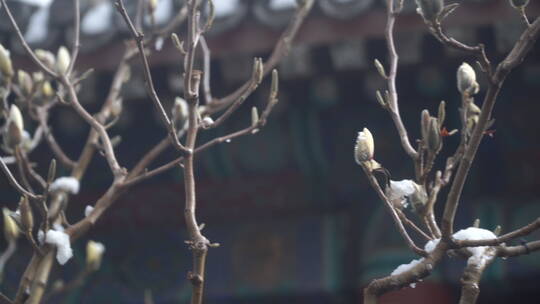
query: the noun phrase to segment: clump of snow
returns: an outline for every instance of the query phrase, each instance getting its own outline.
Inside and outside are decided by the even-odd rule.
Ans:
[[[493,239],[497,237],[494,233],[488,230],[474,227],[470,227],[454,233],[453,237],[457,240],[476,240]],[[473,264],[478,265],[484,262],[485,258],[485,251],[490,247],[486,246],[479,246],[477,247],[469,247],[465,248],[471,255],[467,262],[468,265]],[[423,258],[412,260],[411,263],[399,265],[390,275],[398,275],[408,271],[423,261],[425,259]],[[429,241],[425,244],[424,249],[428,254],[434,251],[441,239],[434,239]],[[410,287],[414,288],[416,283],[411,283]]]
[[[402,273],[406,272],[410,270],[415,266],[423,261],[423,259],[416,259],[409,262],[411,263],[399,265],[394,271],[392,271],[391,275],[398,275]]]
[[[395,181],[391,180],[390,185],[386,190],[386,194],[389,200],[395,203],[402,205],[403,207],[407,207],[406,201],[406,197],[412,195],[416,191],[415,182],[409,179],[399,181]]]
[[[90,213],[94,210],[94,207],[89,205],[87,205],[84,211],[85,217],[88,217]]]
[[[409,179],[404,179],[406,180],[396,181],[390,181],[390,187],[392,195],[396,197],[393,198],[408,196],[414,193],[415,191],[415,186],[413,181]]]
[[[456,240],[478,240],[493,239],[498,237],[494,233],[488,230],[474,227],[468,227],[470,228],[463,229],[455,233],[453,236]],[[485,251],[490,247],[486,246],[479,246],[477,247],[467,247],[466,249],[471,255],[467,262],[468,265],[473,264],[481,264],[483,261],[485,255]]]
[[[57,248],[57,252],[56,257],[59,264],[64,265],[73,255],[69,237],[65,232],[61,231],[53,230],[48,230],[45,236],[45,243],[53,245]]]
[[[202,123],[203,127],[207,127],[211,126],[214,122],[214,121],[210,116],[206,116],[202,119]]]
[[[431,253],[439,243],[440,241],[440,239],[434,239],[429,241],[428,241],[424,247],[424,249],[427,253]]]
[[[420,263],[425,259],[423,258],[419,258],[421,259],[416,259],[407,264],[402,264],[397,267],[394,271],[392,271],[391,275],[397,275],[401,274],[410,270],[414,267]],[[414,288],[416,287],[416,283],[411,283],[409,286],[412,288]]]
[[[52,192],[60,191],[64,191],[73,194],[77,194],[79,191],[79,182],[76,178],[70,177],[60,177],[55,180],[51,185],[49,189]]]
[[[53,225],[53,229],[57,231],[64,232],[64,228],[61,224],[57,223],[54,223]]]

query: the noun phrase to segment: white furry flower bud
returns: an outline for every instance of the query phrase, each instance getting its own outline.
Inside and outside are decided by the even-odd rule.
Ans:
[[[5,237],[8,242],[13,241],[17,239],[19,235],[19,229],[13,218],[10,215],[11,212],[6,208],[2,208],[4,224],[4,231]]]
[[[23,138],[24,126],[22,115],[18,107],[13,104],[10,109],[9,118],[8,116],[7,126],[6,143],[8,146],[12,148],[20,144]]]
[[[14,123],[21,133],[24,129],[24,124],[22,115],[20,109],[14,104],[12,104],[10,108],[9,121]]]
[[[42,84],[41,89],[41,93],[46,97],[52,97],[55,93],[49,81],[44,81]]]
[[[358,164],[362,164],[364,162],[369,161],[373,158],[374,154],[374,140],[372,135],[370,131],[366,128],[364,128],[363,131],[358,133],[358,135],[354,151],[355,159]]]
[[[52,69],[53,68],[54,68],[56,61],[55,56],[50,52],[42,49],[38,49],[36,50],[35,51],[36,57],[46,66]]]
[[[457,72],[457,85],[459,92],[473,94],[477,92],[478,88],[478,84],[476,81],[476,74],[473,68],[467,63],[463,63],[459,68]]]
[[[18,84],[21,89],[22,93],[27,96],[31,95],[33,88],[33,84],[32,79],[28,73],[23,70],[18,70],[17,75]]]
[[[89,270],[94,271],[98,270],[100,267],[103,254],[105,250],[105,246],[101,243],[90,240],[87,244],[86,249],[86,266],[87,266]]]
[[[70,55],[70,54],[67,48],[63,46],[61,46],[58,50],[57,54],[56,63],[56,71],[61,74],[65,74],[66,73],[69,66],[71,60]]]
[[[0,72],[7,77],[11,77],[14,73],[11,60],[9,51],[4,48],[2,44],[0,44]]]

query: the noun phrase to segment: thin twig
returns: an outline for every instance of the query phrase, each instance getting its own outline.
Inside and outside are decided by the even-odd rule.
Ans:
[[[6,176],[9,182],[15,189],[17,191],[22,195],[25,195],[32,199],[36,200],[40,198],[37,196],[23,188],[17,181],[7,166],[2,158],[0,158],[0,167]]]
[[[387,0],[387,21],[385,31],[385,38],[387,43],[388,53],[390,64],[390,69],[387,77],[388,95],[389,97],[387,101],[388,105],[387,108],[394,123],[399,135],[401,143],[405,151],[412,159],[417,167],[418,163],[418,153],[411,144],[407,131],[404,125],[399,111],[398,96],[396,86],[396,81],[398,62],[398,56],[395,45],[393,36],[395,21],[397,12],[393,10],[394,4],[394,0]]]
[[[200,41],[200,45],[203,55],[203,79],[202,84],[204,99],[206,105],[212,101],[212,97],[210,84],[211,62],[211,53],[209,48],[204,37],[205,36],[201,36]]]
[[[491,114],[495,104],[498,95],[506,77],[510,72],[514,68],[520,63],[532,48],[536,40],[540,34],[540,18],[537,18],[533,24],[523,32],[520,38],[506,58],[498,65],[496,71],[491,78],[482,106],[480,116],[472,134],[457,171],[446,201],[442,222],[442,235],[443,239],[450,240],[453,233],[453,224],[458,205],[467,176],[487,126],[491,118]]]
[[[363,165],[362,167],[365,173],[368,178],[368,180],[372,187],[376,192],[379,197],[390,214],[398,231],[401,235],[405,241],[408,247],[417,254],[424,257],[427,256],[426,251],[418,247],[411,238],[407,232],[398,214],[392,204],[386,196],[372,172],[371,169]]]
[[[43,63],[41,62],[32,50],[25,40],[23,35],[14,18],[8,5],[7,4],[6,0],[1,0],[2,6],[5,10],[8,16],[10,22],[13,27],[18,38],[23,47],[32,60],[39,68],[45,72],[50,76],[57,79],[57,74],[50,69]]]
[[[122,0],[117,0],[115,4],[118,10],[124,19],[138,47],[140,57],[143,64],[146,88],[149,95],[154,104],[155,107],[158,112],[160,118],[165,125],[173,141],[175,148],[179,151],[185,154],[191,152],[181,144],[178,138],[177,133],[172,122],[169,118],[155,90],[148,61],[145,53],[144,44],[144,37],[142,33],[135,28],[126,10]]]
[[[499,246],[497,250],[497,256],[502,257],[510,257],[529,254],[536,251],[540,250],[540,241],[533,241],[531,242],[525,243],[521,245],[515,246]]]
[[[37,111],[37,115],[38,121],[45,134],[45,139],[51,150],[54,154],[57,159],[65,166],[70,169],[75,166],[75,162],[67,156],[56,140],[51,130],[48,125],[47,121],[48,115],[48,109],[44,109],[38,108]]]
[[[71,59],[66,74],[68,76],[71,74],[74,68],[78,55],[80,47],[80,0],[74,0],[74,36],[72,48]]]
[[[536,230],[540,229],[540,218],[538,218],[527,225],[493,239],[473,240],[454,240],[455,243],[458,248],[465,247],[488,246],[495,246],[514,239],[528,235]]]
[[[298,7],[294,15],[274,47],[270,56],[266,62],[264,62],[263,77],[269,74],[285,56],[289,53],[292,43],[297,35],[298,31],[312,8],[314,0],[303,0],[301,6]],[[251,80],[248,80],[246,83],[227,96],[218,99],[214,99],[212,102],[207,104],[202,114],[203,115],[209,115],[222,110],[239,98],[249,87]]]

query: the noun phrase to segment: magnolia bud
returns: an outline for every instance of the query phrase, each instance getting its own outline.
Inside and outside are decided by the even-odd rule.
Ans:
[[[65,74],[67,71],[71,60],[70,55],[70,54],[67,48],[63,46],[61,46],[58,50],[56,60],[56,71],[61,74]]]
[[[254,128],[257,124],[259,120],[259,116],[258,111],[256,107],[252,107],[251,116],[251,123]]]
[[[381,77],[382,77],[386,79],[387,77],[386,72],[384,67],[378,59],[374,59],[374,64],[377,70]]]
[[[497,225],[493,232],[496,236],[499,236],[501,232],[502,228],[499,224],[498,227]]]
[[[18,84],[21,89],[22,93],[27,96],[31,95],[33,86],[33,83],[31,78],[29,74],[23,70],[18,70],[17,76]]]
[[[255,58],[254,60],[253,73],[253,77],[258,85],[259,84],[260,84],[263,78],[263,65],[262,58]]]
[[[468,63],[463,63],[459,68],[457,72],[457,85],[459,92],[463,93],[473,94],[477,92],[478,88],[478,84],[476,81],[476,75],[474,70]]]
[[[437,118],[431,117],[430,120],[429,124],[429,128],[427,136],[427,148],[433,152],[438,152],[440,148],[441,144],[441,137],[440,133],[439,124]]]
[[[21,215],[21,222],[22,226],[25,230],[26,231],[32,231],[34,223],[34,221],[32,211],[27,197],[23,196],[20,201],[19,204],[19,208]]]
[[[121,114],[123,107],[123,102],[122,98],[118,98],[114,100],[111,105],[111,109],[110,110],[113,117],[117,117]]]
[[[421,113],[421,131],[422,139],[426,142],[428,137],[429,129],[429,124],[431,116],[430,115],[429,111],[426,109],[424,109]]]
[[[50,83],[51,82],[46,81],[42,83],[41,89],[41,93],[46,97],[50,97],[54,96],[55,93]]]
[[[172,118],[174,123],[177,128],[183,128],[188,119],[188,107],[187,103],[184,99],[180,97],[176,97],[175,100],[172,110]]]
[[[510,2],[511,6],[517,9],[520,9],[525,7],[529,4],[529,0],[510,0]]]
[[[13,148],[21,143],[23,137],[24,125],[22,115],[18,107],[14,103],[11,107],[7,123],[7,142],[8,146]]]
[[[438,116],[439,128],[442,128],[444,121],[446,117],[445,106],[445,101],[441,101],[441,102],[439,105],[438,112]]]
[[[370,131],[365,127],[361,133],[359,131],[354,150],[355,159],[358,164],[369,161],[373,158],[374,154],[374,140],[372,135]]]
[[[270,91],[271,99],[276,99],[279,91],[279,75],[277,70],[275,69],[272,70],[271,89]]]
[[[9,77],[13,76],[14,72],[13,69],[9,51],[4,48],[2,44],[0,44],[0,72],[4,75],[9,78]]]
[[[6,240],[9,242],[13,241],[17,239],[19,235],[19,230],[14,220],[10,215],[11,212],[6,208],[2,208],[4,224],[4,232]]]
[[[433,21],[436,19],[443,9],[444,5],[444,1],[442,0],[416,0],[417,7],[418,5],[417,11],[424,19],[429,21]]]
[[[36,57],[46,66],[50,68],[54,68],[56,61],[55,56],[50,52],[42,49],[39,49],[35,50]]]
[[[87,242],[86,253],[86,265],[90,271],[97,271],[100,267],[103,254],[105,250],[105,246],[101,243],[90,240],[90,241]]]

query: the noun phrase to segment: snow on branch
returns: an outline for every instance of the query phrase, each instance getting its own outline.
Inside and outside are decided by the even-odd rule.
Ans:
[[[51,184],[49,190],[52,192],[60,191],[64,191],[72,194],[76,194],[79,192],[79,188],[80,186],[79,182],[76,178],[72,177],[59,177]]]

